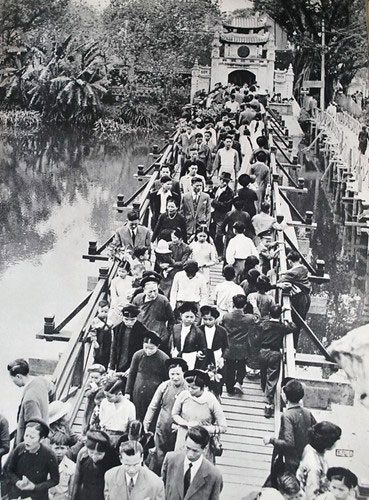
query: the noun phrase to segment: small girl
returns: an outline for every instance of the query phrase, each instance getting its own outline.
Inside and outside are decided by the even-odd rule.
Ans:
[[[206,280],[207,284],[209,284],[210,278],[210,267],[216,264],[218,260],[217,257],[217,252],[214,244],[209,242],[209,234],[205,229],[201,229],[196,235],[195,240],[189,245],[192,250],[192,259],[198,263],[200,272],[203,274]]]
[[[100,415],[100,410],[102,401],[105,399],[105,393],[103,389],[99,389],[97,393],[95,395],[93,403],[94,403],[94,407],[89,421],[89,429],[87,430],[101,430]]]
[[[102,299],[98,304],[98,309],[96,317],[92,320],[89,333],[87,338],[92,344],[94,355],[94,364],[101,364],[106,369],[109,363],[111,344],[111,318],[109,318],[110,311],[108,302]]]
[[[271,286],[270,281],[268,277],[261,274],[257,279],[256,283],[256,287],[257,291],[252,293],[248,293],[248,301],[252,303],[255,300],[257,307],[260,312],[261,320],[269,318],[270,309],[275,303],[274,298],[266,292],[268,292],[271,290]]]
[[[112,279],[110,287],[111,303],[110,305],[111,309],[117,309],[120,311],[129,301],[127,296],[132,288],[132,277],[128,274],[130,274],[131,268],[130,264],[126,259],[120,262],[117,272],[117,276]]]

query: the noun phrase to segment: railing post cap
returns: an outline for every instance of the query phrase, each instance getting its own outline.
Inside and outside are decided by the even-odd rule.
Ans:
[[[99,279],[104,279],[108,277],[109,269],[109,267],[104,266],[99,268]]]

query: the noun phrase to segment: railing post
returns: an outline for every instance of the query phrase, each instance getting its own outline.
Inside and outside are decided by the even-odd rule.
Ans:
[[[44,317],[44,335],[51,335],[58,332],[55,332],[55,315],[49,315]]]
[[[138,202],[133,202],[132,207],[133,211],[136,211],[138,214],[140,210],[140,203]]]
[[[152,147],[152,153],[155,158],[155,156],[157,157],[159,153],[159,146],[155,144]]]
[[[325,272],[325,261],[323,260],[319,260],[319,258],[316,262],[316,276],[324,276]]]
[[[167,143],[169,141],[170,133],[169,131],[165,131],[164,134],[164,139]]]
[[[137,176],[139,181],[143,181],[142,180],[144,173],[144,165],[141,164],[137,166]]]
[[[97,241],[89,241],[88,252],[88,256],[92,256],[97,254]],[[96,259],[95,259],[91,257],[89,260],[91,261],[89,262],[95,262]]]
[[[305,214],[305,224],[310,225],[313,223],[313,212],[311,211],[306,211]]]
[[[122,213],[125,205],[124,201],[124,197],[125,198],[123,194],[118,194],[117,197],[117,204],[116,206],[118,213]]]

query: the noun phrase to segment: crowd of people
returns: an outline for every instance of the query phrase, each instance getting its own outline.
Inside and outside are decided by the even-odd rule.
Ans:
[[[267,102],[255,86],[218,86],[196,107],[186,107],[180,120],[171,163],[161,165],[158,179],[150,196],[151,229],[141,224],[139,212],[130,211],[125,222],[116,232],[111,249],[112,258],[118,261],[117,275],[111,281],[109,292],[99,303],[96,316],[84,341],[92,344],[94,362],[89,368],[83,408],[83,423],[78,434],[72,431],[69,422],[70,409],[67,402],[53,401],[53,388],[43,376],[30,377],[28,362],[19,358],[8,365],[8,372],[14,383],[24,390],[18,414],[16,443],[5,464],[3,486],[9,498],[96,500],[126,500],[168,499],[216,500],[222,491],[222,476],[216,465],[216,457],[222,454],[221,435],[227,431],[227,423],[221,404],[223,390],[231,397],[242,395],[244,378],[259,378],[265,397],[265,418],[273,418],[276,387],[279,378],[284,335],[292,334],[297,348],[301,325],[298,318],[306,318],[310,303],[310,287],[307,270],[298,252],[286,248],[289,270],[275,279],[274,264],[280,250],[273,237],[274,231],[281,229],[272,215],[270,203],[270,151],[264,122]],[[341,435],[341,429],[330,422],[317,422],[311,412],[303,407],[304,388],[297,379],[284,380],[282,394],[287,406],[282,416],[279,438],[266,436],[263,443],[274,447],[270,478],[263,489],[247,498],[351,499],[358,481],[356,475],[345,469],[329,467],[324,453],[332,448]],[[293,307],[291,323],[283,320],[284,310],[275,298],[277,288],[289,291]],[[10,450],[6,419],[0,419],[0,454],[5,455]],[[210,289],[210,268],[221,263],[223,279]],[[204,105],[209,112],[204,119]]]

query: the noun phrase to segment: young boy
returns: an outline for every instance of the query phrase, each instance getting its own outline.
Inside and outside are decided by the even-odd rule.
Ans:
[[[327,478],[330,484],[329,492],[323,494],[317,497],[320,500],[350,500],[356,498],[355,489],[358,483],[358,477],[348,469],[341,467],[333,467],[328,469],[327,474]]]
[[[101,404],[102,402],[105,398],[105,393],[103,389],[99,389],[94,398],[94,406],[89,423],[89,430],[101,430],[100,413]]]
[[[304,396],[304,389],[302,383],[295,379],[290,379],[282,389],[282,397],[286,404],[286,410],[281,416],[281,424],[278,439],[271,437],[264,438],[264,443],[274,445],[274,453],[278,453],[284,456],[286,471],[295,474],[301,460],[304,447],[309,443],[308,430],[317,422],[309,409],[303,408],[301,402]]]
[[[92,321],[88,338],[92,343],[94,351],[94,363],[100,364],[107,368],[110,356],[111,342],[111,327],[108,319],[109,305],[106,300],[101,300],[98,305],[98,309],[96,317]]]
[[[59,473],[60,477],[59,484],[49,489],[48,493],[50,500],[69,500],[71,497],[73,482],[76,469],[76,464],[67,457],[67,453],[72,445],[73,441],[71,436],[61,431],[58,431],[52,435],[50,439],[50,445],[57,458],[59,466]]]
[[[281,351],[283,344],[283,339],[286,334],[295,331],[295,324],[286,325],[281,322],[282,308],[280,305],[274,305],[270,307],[270,318],[263,321],[260,326],[261,330],[260,368],[261,374],[261,386],[263,391],[265,391],[266,405],[264,411],[266,418],[271,418],[274,413],[274,397],[279,376],[280,370],[280,364],[282,356]]]
[[[93,364],[88,370],[89,374],[89,378],[86,387],[85,392],[85,396],[87,399],[86,406],[83,419],[83,433],[85,434],[89,428],[90,419],[94,409],[95,404],[94,400],[97,393],[103,386],[104,379],[103,378],[106,372],[105,368],[100,364]]]

